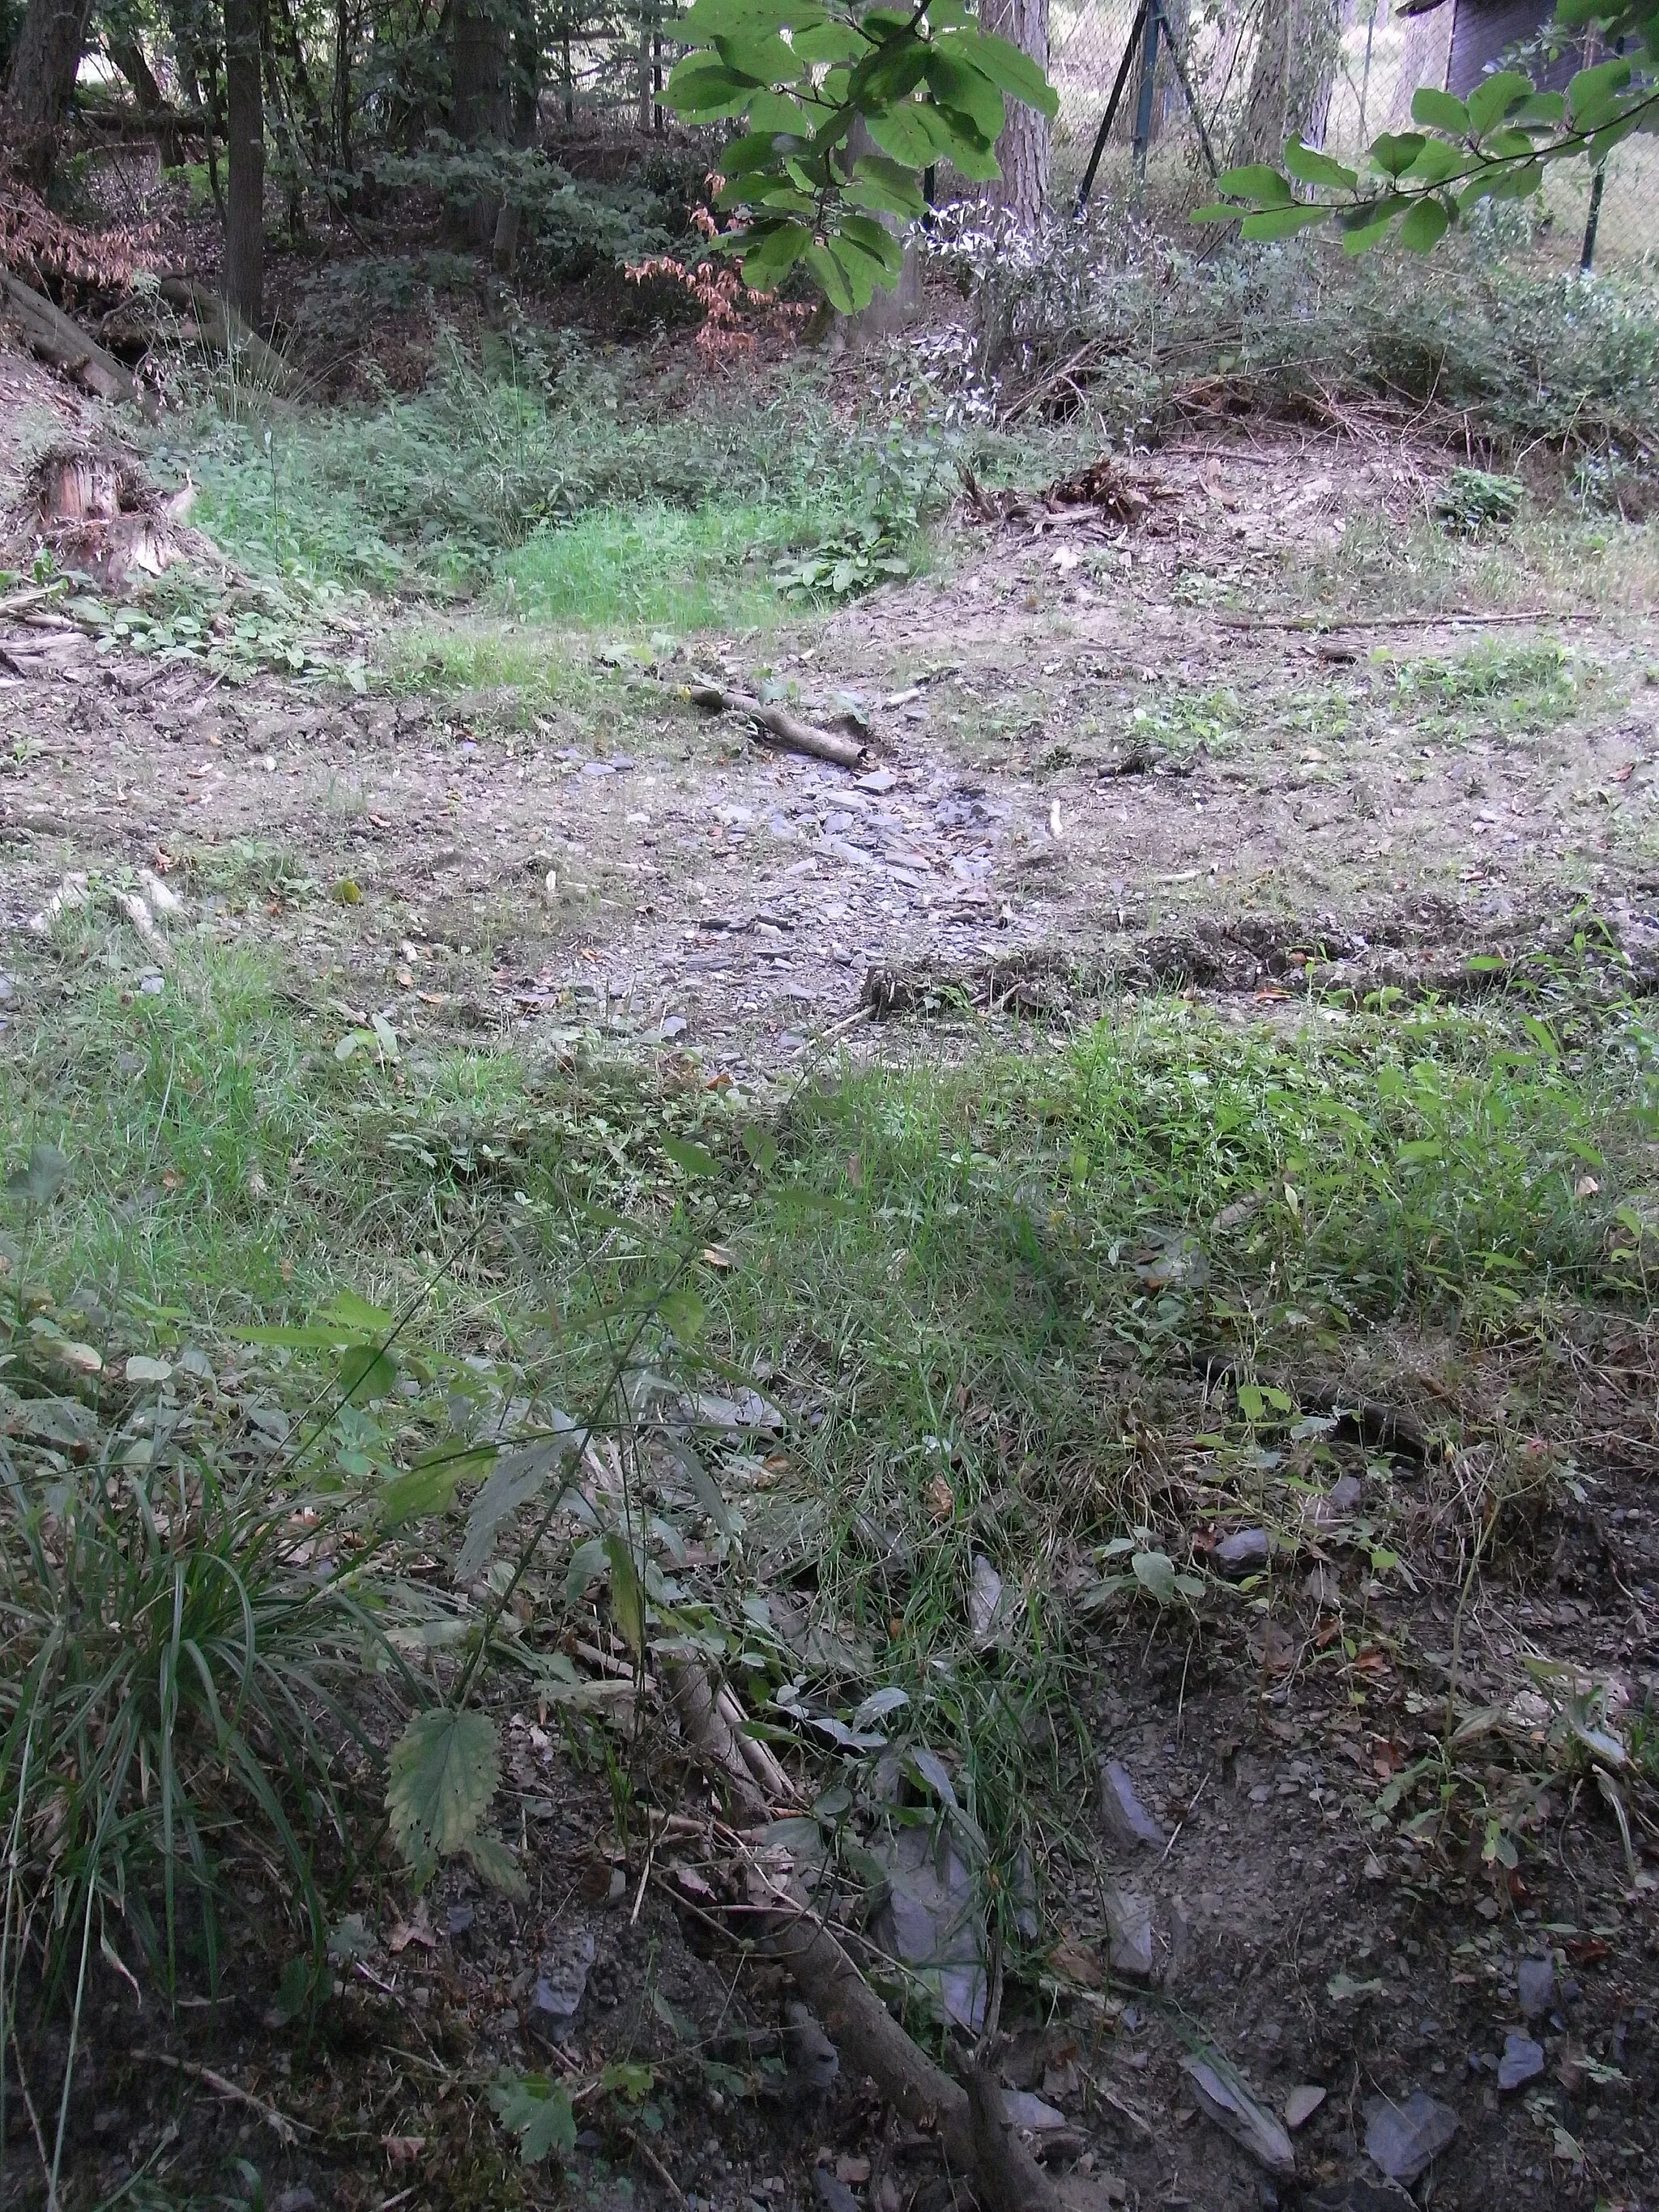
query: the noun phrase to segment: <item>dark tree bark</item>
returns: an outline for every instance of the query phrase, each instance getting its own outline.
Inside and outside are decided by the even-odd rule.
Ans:
[[[507,11],[501,0],[455,0],[451,16],[451,131],[464,145],[475,146],[507,139],[511,114],[507,67],[508,36]],[[477,249],[494,250],[501,204],[491,196],[473,203],[461,216],[459,227],[463,241]]]
[[[141,113],[163,117],[170,106],[149,64],[135,31],[121,38],[106,32],[109,56],[130,85]],[[163,167],[177,167],[179,158],[179,133],[164,123],[157,126],[158,149]]]
[[[352,44],[352,20],[348,0],[337,0],[333,98],[335,152],[337,165],[343,175],[349,178],[351,171],[351,130],[352,114],[350,71]]]
[[[263,319],[264,128],[262,76],[261,0],[225,0],[228,169],[225,218],[224,292],[228,303],[252,326]]]
[[[1277,161],[1289,137],[1297,133],[1316,143],[1322,137],[1334,81],[1340,42],[1335,0],[1263,0],[1260,36],[1249,88],[1239,155],[1240,160]]]
[[[0,103],[0,163],[38,191],[45,191],[55,168],[59,137],[84,46],[90,0],[29,0],[3,101]]]
[[[1050,124],[1042,112],[1010,98],[1006,103],[1006,122],[995,149],[1003,176],[988,189],[988,198],[1011,212],[1022,228],[1033,229],[1040,223],[1048,200]],[[1049,59],[1048,0],[981,0],[980,23],[982,30],[1005,38],[1030,56],[1046,73]]]

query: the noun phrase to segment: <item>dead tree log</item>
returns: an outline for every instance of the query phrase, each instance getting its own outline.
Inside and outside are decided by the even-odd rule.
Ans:
[[[40,360],[67,374],[94,396],[106,399],[131,399],[136,394],[134,380],[120,362],[88,337],[77,324],[49,300],[8,272],[0,270],[0,294],[15,317],[31,350]]]

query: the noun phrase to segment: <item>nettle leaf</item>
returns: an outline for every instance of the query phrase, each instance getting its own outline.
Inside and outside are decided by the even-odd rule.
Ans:
[[[1298,136],[1285,146],[1284,156],[1285,168],[1291,177],[1304,183],[1352,191],[1358,185],[1357,173],[1321,151],[1304,145]]]
[[[24,1165],[6,1176],[5,1194],[27,1205],[46,1206],[62,1187],[69,1174],[69,1160],[61,1149],[53,1144],[46,1143],[33,1146]]]
[[[492,1557],[501,1528],[542,1491],[550,1469],[567,1455],[570,1447],[565,1439],[544,1441],[501,1456],[469,1509],[465,1540],[454,1568],[455,1579],[464,1583],[477,1575]]]
[[[1249,200],[1262,207],[1290,206],[1293,198],[1287,178],[1266,164],[1249,164],[1224,172],[1216,179],[1217,190],[1235,198]]]
[[[393,1836],[408,1864],[419,1874],[429,1873],[435,1859],[471,1850],[500,1780],[500,1760],[495,1723],[476,1711],[437,1708],[415,1716],[391,1751],[386,1802]]]
[[[947,33],[935,42],[939,47],[957,54],[1003,92],[1052,118],[1059,111],[1059,94],[1033,58],[1011,42],[993,33],[966,30]],[[930,11],[930,20],[939,24],[939,10]]]
[[[1440,88],[1426,86],[1419,88],[1413,95],[1411,112],[1413,121],[1458,136],[1467,135],[1470,127],[1470,118],[1467,103]]]
[[[499,1893],[521,1901],[528,1898],[529,1889],[524,1870],[496,1834],[483,1831],[467,1845],[465,1854],[482,1881]]]
[[[1469,94],[1467,102],[1471,129],[1478,135],[1483,135],[1497,124],[1516,100],[1532,94],[1535,88],[1532,79],[1518,71],[1504,69],[1486,78]]]
[[[520,2160],[526,2165],[537,2164],[550,2155],[567,2156],[574,2150],[577,2131],[575,2115],[568,2091],[562,2083],[551,2081],[544,2075],[501,2076],[489,2091],[490,2105],[502,2127],[519,2140]]]
[[[1427,252],[1436,246],[1449,227],[1451,216],[1444,204],[1436,197],[1419,200],[1405,216],[1400,226],[1399,240],[1401,246],[1413,252]]]

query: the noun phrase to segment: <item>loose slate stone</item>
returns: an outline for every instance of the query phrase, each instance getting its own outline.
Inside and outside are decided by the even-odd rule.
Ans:
[[[1367,2127],[1364,2144],[1368,2154],[1384,2175],[1409,2187],[1425,2172],[1431,2160],[1450,2145],[1461,2125],[1456,2113],[1419,2087],[1401,2103],[1386,2099],[1373,2100],[1366,2108]]]

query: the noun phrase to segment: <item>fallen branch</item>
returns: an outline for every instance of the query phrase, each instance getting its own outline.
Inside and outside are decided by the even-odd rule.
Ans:
[[[746,1717],[734,1695],[725,1685],[716,1689],[704,1668],[690,1662],[665,1667],[671,1698],[686,1739],[704,1763],[727,1784],[736,1799],[750,1816],[765,1821],[778,1804],[792,1802],[796,1795],[788,1777],[768,1748],[748,1733]]]
[[[761,742],[773,744],[849,769],[860,768],[866,759],[866,750],[859,741],[821,730],[779,707],[708,682],[698,681],[689,686],[686,694],[694,703],[713,712],[734,712],[746,715],[756,726]]]
[[[32,352],[49,366],[59,368],[95,397],[107,400],[132,398],[137,390],[132,378],[118,361],[86,335],[77,324],[45,296],[6,271],[0,269],[0,296],[12,309]]]
[[[750,1876],[750,1896],[760,1909],[763,1948],[787,1971],[853,2071],[870,2076],[886,2101],[913,2127],[935,2130],[951,2172],[972,2179],[982,2212],[1062,2212],[1060,2197],[1009,2125],[1000,2091],[988,2076],[977,2076],[972,2094],[943,2072],[893,2019],[836,1936],[817,1916],[756,1868]]]
[[[1460,611],[1441,614],[1422,611],[1405,614],[1346,617],[1330,616],[1261,617],[1218,617],[1218,626],[1232,629],[1270,629],[1316,631],[1395,627],[1485,626],[1549,622],[1585,622],[1598,619],[1594,611],[1559,611],[1542,610],[1517,612],[1484,613]]]
[[[137,2062],[158,2063],[200,2081],[222,2095],[250,2109],[270,2126],[286,2147],[295,2145],[301,2134],[313,2134],[316,2130],[305,2123],[295,2120],[212,2069],[161,2052],[134,2051],[131,2055]]]

